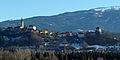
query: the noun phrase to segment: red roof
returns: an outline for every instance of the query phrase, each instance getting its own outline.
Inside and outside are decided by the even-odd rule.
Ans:
[[[47,29],[41,29],[41,31],[47,31]]]
[[[47,31],[50,32],[52,31]]]

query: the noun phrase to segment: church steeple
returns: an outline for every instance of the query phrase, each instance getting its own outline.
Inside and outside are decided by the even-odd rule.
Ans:
[[[24,20],[25,19],[21,18],[21,27],[24,28]]]

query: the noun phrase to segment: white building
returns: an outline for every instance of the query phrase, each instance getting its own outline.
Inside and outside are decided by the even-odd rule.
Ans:
[[[35,25],[29,25],[29,28],[28,29],[32,30],[36,30],[37,29]]]

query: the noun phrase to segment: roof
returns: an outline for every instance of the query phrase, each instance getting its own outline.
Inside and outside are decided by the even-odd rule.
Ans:
[[[29,27],[37,27],[34,25],[29,25]]]
[[[52,31],[47,31],[50,32]]]
[[[41,31],[47,31],[47,29],[41,29]]]

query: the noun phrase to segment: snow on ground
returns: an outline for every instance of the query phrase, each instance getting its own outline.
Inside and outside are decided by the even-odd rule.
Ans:
[[[20,39],[21,37],[20,35],[19,37],[11,38],[13,41],[17,39]]]
[[[90,45],[87,47],[96,47],[96,49],[103,48],[101,49],[111,48],[115,48],[113,47],[120,48],[120,46],[107,46],[95,45]]]
[[[87,47],[95,47],[97,49],[101,48],[100,49],[112,48],[117,47],[115,48],[120,48],[120,46],[107,46],[95,45],[90,45]],[[71,46],[77,49],[80,49],[81,45],[79,44],[73,43]]]
[[[87,47],[96,47],[96,49],[101,48],[105,49],[106,47],[107,49],[107,46],[95,45],[90,45]]]
[[[79,44],[73,43],[71,46],[77,49],[79,49],[81,45]]]

